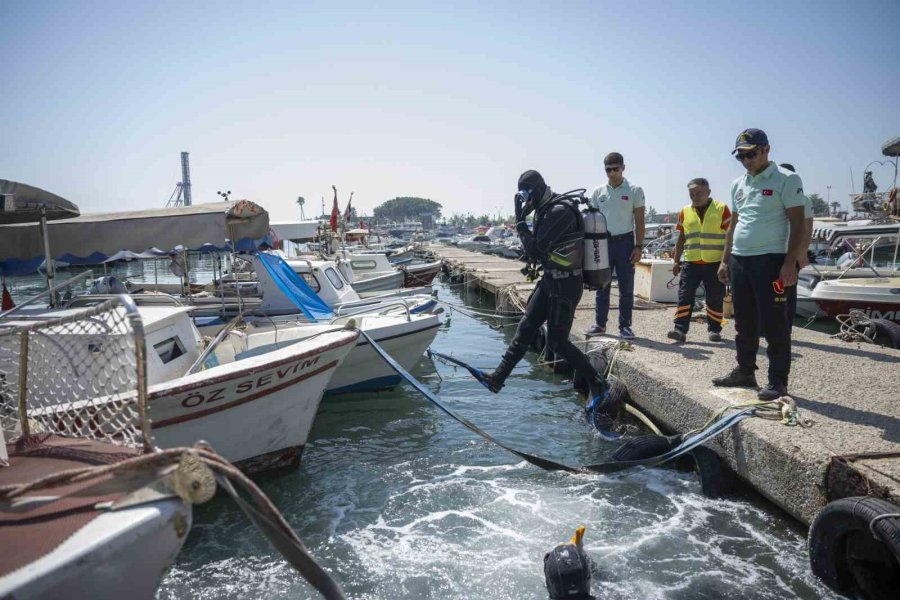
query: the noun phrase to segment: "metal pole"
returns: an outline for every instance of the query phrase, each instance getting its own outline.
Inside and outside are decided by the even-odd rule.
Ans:
[[[27,383],[29,332],[26,330],[21,333],[20,345],[19,368],[19,383],[18,397],[20,424],[22,432],[22,437],[27,438],[30,434],[30,429],[29,420],[27,412]]]
[[[47,220],[45,207],[41,205],[40,214],[40,229],[43,240],[43,245],[45,257],[46,275],[48,285],[48,289],[52,290],[55,273],[53,261],[50,250]],[[55,293],[51,291],[49,299],[49,306],[52,308],[56,306],[56,302]]]

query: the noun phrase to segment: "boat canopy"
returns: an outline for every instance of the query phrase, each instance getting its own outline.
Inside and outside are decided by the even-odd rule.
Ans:
[[[80,216],[80,212],[77,206],[73,203],[47,191],[29,185],[7,180],[0,179],[0,225],[23,223],[34,223],[40,221],[42,208],[45,212],[47,220],[67,219]]]
[[[295,242],[302,242],[314,239],[316,237],[318,228],[325,221],[315,220],[307,220],[303,221],[285,221],[271,222],[270,227],[275,236],[282,240],[289,240]]]
[[[246,199],[235,202],[222,202],[170,208],[125,212],[89,214],[48,224],[48,237],[54,259],[77,265],[99,264],[119,253],[128,252],[138,255],[155,254],[169,254],[186,250],[197,251],[226,251],[231,249],[231,240],[235,240],[235,249],[249,251],[256,250],[256,240],[266,237],[269,229],[268,214],[263,208]],[[7,275],[34,273],[44,259],[40,229],[31,225],[15,224],[0,226],[0,273]]]
[[[812,235],[813,239],[820,239],[832,245],[833,245],[843,238],[873,238],[881,236],[886,237],[896,236],[900,230],[900,224],[887,222],[883,223],[859,225],[851,225],[847,223],[840,222],[831,224],[822,224],[813,228]]]

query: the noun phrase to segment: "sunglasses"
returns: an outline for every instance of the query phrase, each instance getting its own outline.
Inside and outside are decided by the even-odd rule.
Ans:
[[[616,166],[606,167],[605,168],[606,173],[609,173],[616,172],[622,169],[622,168],[621,164],[620,166]]]
[[[758,148],[744,153],[737,153],[734,157],[740,162],[746,160],[750,160],[755,158],[759,152]]]

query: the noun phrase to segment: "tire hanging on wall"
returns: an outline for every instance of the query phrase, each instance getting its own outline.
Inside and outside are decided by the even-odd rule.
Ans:
[[[681,436],[660,436],[653,434],[636,437],[629,439],[612,454],[611,460],[616,461],[627,461],[644,459],[662,455],[670,451],[681,443]]]
[[[715,452],[704,446],[699,446],[690,452],[694,469],[699,478],[703,495],[709,498],[719,498],[726,495],[732,491],[736,483],[734,474],[728,466]]]
[[[900,516],[884,516],[889,515],[900,515],[900,507],[880,499],[865,497],[851,497],[829,503],[817,516],[810,527],[808,542],[811,568],[813,573],[832,589],[848,596],[879,600],[896,599],[900,588]]]

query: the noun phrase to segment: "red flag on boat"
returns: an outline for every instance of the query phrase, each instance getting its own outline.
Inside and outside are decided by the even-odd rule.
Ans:
[[[338,225],[339,213],[337,195],[336,186],[333,185],[334,195],[332,213],[331,211],[330,224],[332,230],[336,232],[338,229]]]
[[[365,225],[361,218],[359,222],[359,228],[361,229],[365,229]]]
[[[2,289],[2,307],[0,307],[0,310],[5,311],[10,310],[16,306],[7,287],[4,282]]]

